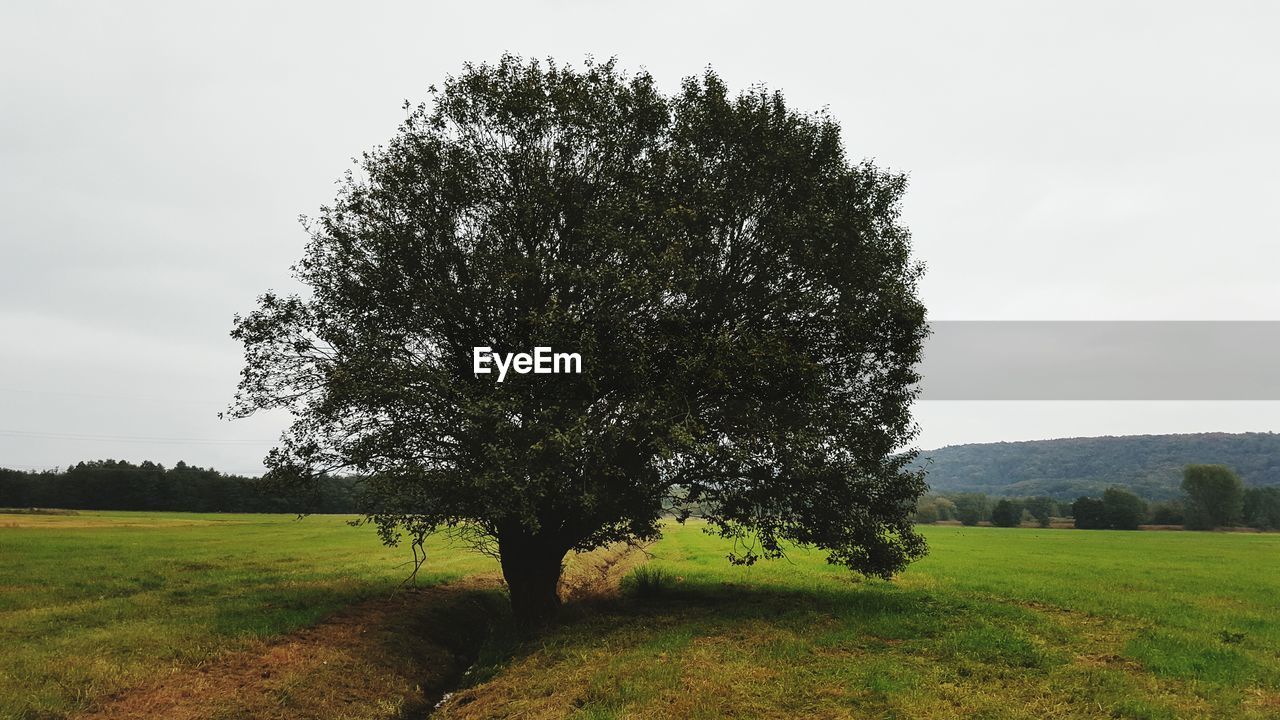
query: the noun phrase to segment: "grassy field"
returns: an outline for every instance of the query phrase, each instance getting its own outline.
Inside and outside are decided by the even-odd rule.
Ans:
[[[670,533],[643,572],[666,577],[644,597],[632,597],[572,622],[538,649],[513,661],[492,679],[456,697],[447,717],[715,718],[720,717],[979,718],[1111,717],[1120,718],[1280,718],[1280,573],[1275,572],[1280,535],[1258,535],[926,527],[933,553],[895,582],[858,581],[826,565],[818,553],[796,553],[791,560],[749,568],[726,567],[720,542],[689,529]]]
[[[392,591],[408,574],[408,550],[383,548],[371,527],[349,527],[346,517],[318,516],[249,515],[86,512],[74,515],[0,515],[0,636],[7,651],[0,653],[0,718],[61,717],[97,697],[128,687],[159,672],[199,664],[217,655],[247,647],[256,641],[305,626],[344,606]],[[496,567],[490,559],[429,542],[430,564],[418,578],[423,585],[453,580]]]
[[[1280,535],[926,527],[933,552],[893,583],[860,580],[825,564],[819,553],[794,552],[792,559],[740,569],[725,564],[725,546],[693,527],[673,528],[648,562],[625,580],[622,594],[571,604],[562,625],[534,644],[493,644],[438,714],[443,717],[711,718],[715,717],[980,718],[1276,718],[1280,712]],[[156,674],[209,663],[314,622],[351,603],[385,596],[406,574],[405,552],[382,549],[368,528],[349,528],[339,518],[97,514],[58,516],[0,516],[0,633],[9,652],[0,654],[0,717],[63,717]],[[438,544],[431,548],[427,584],[494,573],[493,561]],[[282,703],[281,717],[304,717],[295,698],[315,689],[296,677],[291,696],[270,695],[265,702]],[[365,704],[341,717],[393,717],[403,709]],[[207,711],[202,717],[254,717],[258,714]]]

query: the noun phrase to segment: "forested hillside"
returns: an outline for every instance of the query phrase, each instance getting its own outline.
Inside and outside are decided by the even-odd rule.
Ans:
[[[1280,433],[1206,433],[1201,434],[1101,437],[959,445],[921,452],[921,463],[927,467],[929,484],[934,492],[947,493],[970,491],[1005,496],[1029,496],[1044,495],[1066,500],[1082,495],[1099,495],[1109,486],[1127,487],[1142,497],[1154,500],[1179,497],[1183,467],[1191,463],[1224,464],[1234,469],[1247,486],[1280,486]]]

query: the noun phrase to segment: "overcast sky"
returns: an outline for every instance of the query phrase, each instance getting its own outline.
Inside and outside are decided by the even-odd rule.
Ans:
[[[660,3],[356,3],[122,2],[5,2],[0,8],[0,467],[48,467],[101,457],[187,462],[254,474],[285,419],[216,420],[235,389],[240,349],[227,335],[233,318],[267,288],[290,289],[288,270],[306,241],[296,219],[329,201],[352,156],[390,137],[412,101],[467,60],[495,60],[504,51],[568,61],[616,55],[625,68],[647,68],[667,89],[710,64],[737,88],[759,82],[783,90],[797,108],[828,108],[843,125],[849,153],[911,175],[904,215],[929,270],[922,291],[932,319],[1279,319],[1280,221],[1280,43],[1275,42],[1280,6],[1268,3]],[[1279,430],[1280,403],[930,402],[918,405],[921,448],[973,441],[1160,432]]]

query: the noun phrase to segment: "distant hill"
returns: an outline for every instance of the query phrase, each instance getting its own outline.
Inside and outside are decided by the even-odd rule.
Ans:
[[[1232,467],[1247,486],[1280,486],[1280,433],[1205,433],[1201,434],[1116,436],[957,445],[921,452],[921,461],[928,469],[928,481],[934,493],[975,492],[1008,496],[1046,495],[1066,500],[1085,494],[1097,495],[1110,485],[1126,487],[1149,500],[1179,497],[1183,466],[1190,463],[1220,463]]]

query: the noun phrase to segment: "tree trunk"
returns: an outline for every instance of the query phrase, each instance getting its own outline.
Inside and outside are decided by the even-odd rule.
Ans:
[[[524,533],[503,533],[497,538],[502,571],[509,590],[511,605],[515,624],[521,632],[530,633],[544,626],[555,617],[560,605],[558,587],[564,557],[567,551],[562,544],[541,536]]]

